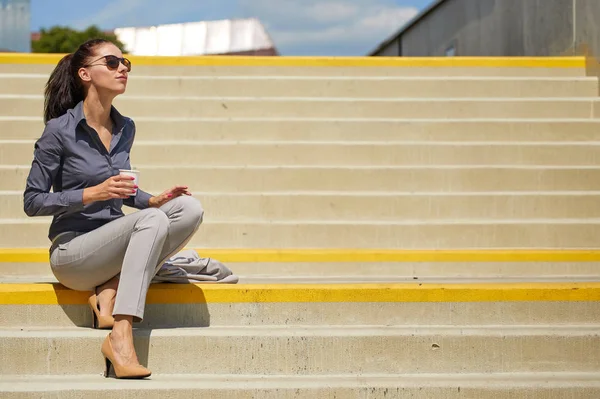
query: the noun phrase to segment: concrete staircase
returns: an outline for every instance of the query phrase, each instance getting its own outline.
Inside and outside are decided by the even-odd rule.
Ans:
[[[135,332],[139,357],[154,373],[150,381],[102,380],[103,361],[99,349],[106,332],[92,330],[85,293],[68,290],[56,283],[47,264],[49,218],[27,218],[22,211],[22,194],[35,140],[42,133],[42,87],[58,57],[0,55],[0,398],[146,397],[151,398],[479,398],[576,399],[600,397],[600,233],[600,136],[598,78],[586,75],[585,59],[309,59],[279,58],[135,58],[128,92],[115,103],[121,112],[135,119],[138,133],[131,162],[142,172],[141,187],[155,193],[175,183],[188,184],[207,209],[204,225],[189,245],[225,262],[242,278],[238,286],[154,285],[149,292],[146,318]]]

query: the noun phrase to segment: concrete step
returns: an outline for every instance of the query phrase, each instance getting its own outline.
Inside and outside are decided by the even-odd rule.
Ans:
[[[242,270],[257,271],[238,286],[156,285],[149,290],[147,319],[136,331],[137,352],[159,380],[166,373],[191,373],[162,387],[161,396],[197,395],[196,387],[213,398],[267,395],[274,397],[379,397],[415,395],[434,399],[471,396],[484,399],[524,395],[530,398],[572,395],[573,399],[598,396],[600,287],[594,282],[555,281],[484,284],[471,280],[452,283],[417,278],[413,284],[310,284],[320,277],[298,273],[331,266],[326,281],[349,282],[344,267],[365,275],[361,280],[373,282],[386,270],[468,273],[478,265],[430,259],[445,248],[490,247],[559,248],[573,256],[567,260],[555,251],[532,263],[478,261],[482,273],[532,273],[544,270],[568,275],[571,270],[583,281],[599,280],[587,250],[596,247],[597,219],[586,214],[572,218],[492,217],[415,222],[414,214],[398,221],[346,218],[360,203],[350,203],[340,214],[293,219],[274,211],[271,223],[262,216],[228,220],[207,211],[206,223],[190,245],[197,247],[275,247],[272,259],[287,256],[276,248],[313,247],[423,247],[435,249],[413,263],[372,257],[373,264],[336,262],[266,262],[247,262],[231,266],[238,275]],[[329,87],[326,96],[306,78],[302,94],[318,98],[276,99],[285,83],[257,99],[226,98],[232,87],[217,80],[186,79],[190,82],[214,82],[221,98],[174,99],[154,98],[148,106],[129,92],[118,109],[136,119],[139,141],[162,141],[156,147],[171,145],[178,140],[288,140],[298,148],[298,141],[343,141],[355,136],[367,152],[375,142],[476,141],[478,135],[493,146],[502,141],[538,142],[561,141],[565,149],[580,140],[592,147],[599,130],[582,120],[599,115],[595,104],[582,98],[557,100],[550,84],[543,88],[545,99],[478,99],[476,85],[467,99],[447,99],[441,82],[434,106],[423,103],[427,90],[399,102],[390,91],[369,102],[359,96],[377,87],[349,84],[362,94],[348,94],[348,85]],[[597,180],[595,163],[578,152],[569,157],[526,154],[526,158],[548,159],[549,166],[518,166],[509,153],[510,166],[433,167],[356,167],[344,160],[341,167],[314,167],[315,162],[340,162],[313,154],[294,159],[313,165],[309,167],[229,167],[192,167],[174,171],[196,190],[222,197],[233,190],[249,199],[266,192],[270,198],[300,190],[308,201],[315,200],[314,191],[393,197],[397,191],[408,193],[540,192],[581,196],[599,191],[592,183]],[[58,384],[82,378],[69,394],[75,397],[105,389],[84,383],[104,368],[98,346],[107,333],[73,326],[89,326],[90,313],[84,304],[88,294],[48,284],[0,284],[0,396],[4,397],[3,383],[8,381],[9,395],[56,396],[67,391]],[[452,68],[452,75],[540,74],[540,66],[549,66],[541,74],[584,75],[585,59],[514,59],[508,68],[506,60],[440,59],[360,61],[352,69],[338,60],[324,59],[325,69],[311,59],[298,68],[286,57],[256,58],[193,58],[195,66],[145,66],[143,58],[134,59],[136,73],[151,75],[222,75],[254,76],[283,75],[295,76],[354,75],[435,75]],[[0,118],[0,136],[16,140],[34,140],[42,131],[40,96],[24,101],[35,106]],[[13,157],[15,147],[0,155],[0,190],[22,191],[29,165]],[[19,240],[20,245],[37,246],[31,237],[46,237],[47,219],[17,219],[12,216],[0,224]],[[173,163],[146,168],[143,159],[133,163],[143,171],[142,187],[163,189],[173,184]],[[212,376],[220,377],[241,374],[233,384],[202,385]],[[251,384],[259,374],[266,383],[293,375],[295,380],[264,387]],[[53,380],[41,389],[17,382],[25,378]],[[522,88],[497,87],[497,97],[519,88],[521,97],[532,84],[523,82]],[[442,375],[448,373],[492,373],[485,379],[454,374],[447,380]],[[117,391],[122,395],[140,392],[139,384]],[[387,163],[396,157],[377,152],[372,156]],[[8,267],[28,267],[29,255],[24,258]],[[500,118],[534,118],[520,124]],[[468,63],[487,63],[487,68],[468,68]],[[343,385],[350,373],[355,380],[358,385]],[[387,379],[380,385],[371,377],[384,374]],[[16,239],[0,232],[0,243]],[[274,205],[257,203],[247,212]],[[305,377],[310,389],[293,381]],[[286,268],[297,275],[282,280]],[[441,63],[435,68],[423,68],[423,63]],[[468,122],[447,119],[473,117],[478,118]],[[277,166],[294,157],[275,159]],[[205,375],[204,381],[189,381],[198,375]],[[306,151],[312,152],[315,144],[305,143]],[[590,206],[585,203],[564,206],[570,208]],[[152,60],[173,64],[173,58]],[[110,381],[110,389],[115,390],[120,382]],[[182,58],[177,63],[189,65],[190,59]],[[176,109],[167,102],[184,104]],[[282,267],[271,275],[264,271]],[[583,248],[569,253],[568,247]]]
[[[600,251],[590,249],[572,250],[505,250],[429,250],[307,249],[218,249],[195,248],[202,257],[215,258],[229,265],[237,275],[250,277],[273,276],[293,278],[353,278],[364,281],[376,278],[405,278],[411,281],[431,279],[519,279],[582,280],[597,279],[599,274]],[[46,277],[50,277],[48,246],[44,248],[16,248],[0,249],[0,275],[9,280]]]
[[[132,162],[140,172],[140,187],[151,193],[159,193],[175,184],[189,185],[191,191],[228,193],[233,192],[287,192],[291,191],[366,192],[456,192],[559,191],[600,191],[600,167],[592,166],[418,166],[384,167],[312,167],[308,166],[276,167],[218,167],[181,166],[174,170],[171,166],[144,165]],[[17,165],[0,165],[0,191],[23,191],[31,166],[27,164]]]
[[[22,399],[35,397],[41,399],[64,398],[99,397],[107,395],[116,399],[128,399],[132,397],[142,397],[150,399],[164,399],[166,394],[171,399],[185,399],[198,396],[214,399],[252,398],[275,399],[319,398],[326,399],[341,398],[346,399],[363,398],[368,393],[368,399],[377,399],[409,397],[415,399],[457,399],[466,398],[491,399],[512,399],[516,397],[531,399],[596,399],[600,394],[600,374],[563,372],[553,373],[478,373],[359,375],[318,375],[314,376],[294,375],[267,376],[263,375],[246,375],[190,374],[186,375],[154,374],[146,381],[122,381],[101,378],[98,374],[86,376],[43,376],[29,375],[0,377],[0,395],[7,399]]]
[[[268,59],[263,57],[222,59],[207,57],[203,60],[186,57],[165,57],[157,63],[156,59],[148,61],[132,56],[128,56],[134,64],[132,76],[323,76],[410,76],[414,77],[433,76],[480,76],[501,77],[505,76],[526,77],[586,77],[586,60],[582,57],[575,59],[552,59],[548,58],[528,59],[491,59],[469,60],[426,57],[419,59],[404,57],[388,58],[384,60],[379,57],[355,59],[311,58],[300,58],[286,57],[280,60],[274,58]],[[50,55],[54,59],[41,62],[29,60],[5,63],[6,59],[0,60],[0,73],[50,74],[60,59],[59,55]]]
[[[514,279],[533,278],[563,279],[572,278],[582,280],[599,278],[599,259],[590,260],[582,259],[583,255],[569,260],[551,259],[540,260],[512,259],[509,251],[505,259],[491,257],[486,260],[456,259],[444,258],[437,260],[406,260],[390,261],[380,260],[375,256],[363,260],[360,252],[349,250],[347,256],[333,257],[315,254],[313,261],[306,261],[307,256],[317,251],[302,251],[288,261],[279,261],[268,259],[252,259],[256,256],[249,255],[240,260],[235,250],[228,254],[221,251],[198,249],[201,255],[223,261],[238,275],[249,278],[267,276],[274,276],[317,280],[330,278],[349,281],[392,281],[400,279],[419,281],[430,279],[459,278],[481,279],[510,278]],[[39,253],[39,260],[30,260],[23,254],[24,259],[6,260],[0,257],[0,276],[7,279],[49,280],[54,278],[48,262],[48,253],[47,249],[27,249],[20,252]],[[437,257],[441,251],[434,251]]]
[[[133,118],[144,117],[177,117],[181,118],[196,117],[271,117],[372,118],[429,118],[433,119],[460,118],[594,118],[600,114],[597,98],[574,97],[557,99],[539,98],[372,98],[280,97],[177,97],[159,96],[155,97],[126,95],[115,99],[114,104],[120,112]],[[38,116],[43,110],[43,97],[39,95],[24,96],[18,95],[0,95],[0,109],[3,116]]]
[[[152,284],[148,293],[144,322],[135,326],[147,328],[220,326],[224,327],[299,326],[337,325],[344,326],[430,326],[479,325],[488,327],[518,325],[595,325],[600,323],[600,283],[571,277],[562,279],[516,279],[498,278],[485,281],[465,278],[449,283],[449,279],[414,281],[410,283],[328,283],[326,278],[319,284],[298,284],[286,283],[220,285],[208,284]],[[0,327],[17,331],[22,328],[45,327],[92,327],[92,315],[87,303],[89,292],[72,291],[59,284],[40,283],[38,278],[36,283],[18,283],[0,282]],[[237,274],[237,265],[230,265]],[[6,278],[2,281],[19,281]]]
[[[331,276],[286,276],[279,272],[272,274],[236,275],[240,280],[235,284],[250,285],[291,284],[301,285],[322,284],[379,284],[412,283],[444,284],[477,283],[496,283],[500,280],[504,283],[513,283],[532,282],[539,283],[590,282],[595,283],[600,281],[600,273],[588,276],[533,277],[529,278],[525,277],[475,278],[470,276],[457,278],[439,277],[420,277],[378,275],[364,276],[347,276],[343,275]],[[60,283],[51,273],[50,268],[46,265],[45,275],[32,275],[0,276],[0,283],[19,284],[36,284],[40,283],[55,284]]]
[[[348,141],[326,142],[235,142],[207,142],[172,140],[159,140],[155,141],[137,141],[132,151],[132,160],[139,164],[178,166],[296,166],[374,166],[481,165],[598,165],[600,158],[600,142],[563,143],[559,142],[499,143],[479,142],[414,142],[392,141],[356,142]],[[30,163],[32,159],[34,140],[0,140],[0,162],[5,165]]]
[[[488,97],[492,94],[496,97],[594,97],[598,95],[598,79],[594,77],[419,77],[319,76],[138,76],[131,74],[127,87],[127,94],[134,95],[196,96],[209,93],[215,96],[237,96],[241,93],[248,95],[283,97],[291,95],[299,97],[397,97],[400,93],[406,97]],[[45,85],[49,78],[49,74],[0,74],[0,94],[15,94],[26,95],[43,93]]]
[[[135,119],[137,129],[136,144],[144,140],[165,141],[179,140],[213,142],[218,141],[305,141],[317,143],[333,141],[352,141],[359,142],[388,141],[455,142],[472,141],[496,143],[560,142],[565,144],[593,141],[600,141],[600,121],[587,119],[499,119],[488,121],[477,119],[420,119],[332,118],[171,118],[143,117]],[[0,139],[9,140],[35,140],[41,136],[44,127],[41,116],[24,117],[10,116],[0,116]]]
[[[405,220],[437,221],[463,219],[517,219],[525,221],[531,219],[600,218],[600,192],[537,192],[459,193],[355,192],[301,192],[262,193],[250,192],[227,193],[201,192],[194,195],[203,205],[207,213],[207,218],[214,220],[243,222],[260,220],[269,221],[284,220],[301,222],[307,220],[338,221],[352,220],[370,222],[400,221]],[[11,219],[28,218],[23,209],[23,191],[0,191],[0,219]],[[123,210],[127,215],[138,210],[124,206]]]
[[[208,216],[201,228],[191,239],[188,245],[200,248],[360,248],[393,249],[578,249],[596,248],[600,229],[600,219],[548,219],[526,220],[494,220],[478,219],[447,221],[430,221],[408,220],[395,222],[341,221],[331,222],[314,220],[301,222],[295,221],[212,221]],[[47,218],[0,219],[0,248],[47,247],[49,243],[47,236],[50,222]]]
[[[136,350],[141,362],[157,373],[195,374],[262,374],[271,375],[296,374],[303,375],[342,374],[451,373],[458,369],[464,373],[499,372],[600,372],[600,325],[572,325],[538,326],[354,326],[265,326],[153,329],[139,329],[134,332]],[[69,375],[94,374],[102,371],[104,364],[99,348],[107,332],[90,329],[70,328],[12,328],[0,329],[0,338],[4,344],[0,347],[0,375]]]

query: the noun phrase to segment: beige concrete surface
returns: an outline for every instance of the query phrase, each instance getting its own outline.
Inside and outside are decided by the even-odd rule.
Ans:
[[[300,285],[308,289],[311,284],[329,284],[333,285],[344,284],[355,284],[359,285],[370,284],[408,284],[412,285],[433,284],[483,284],[494,283],[511,284],[515,283],[554,284],[600,283],[600,275],[580,276],[502,277],[498,278],[464,277],[418,277],[387,275],[357,276],[314,276],[310,275],[300,276],[288,276],[277,274],[240,275],[236,274],[239,278],[238,284],[242,284],[246,287],[253,287],[275,285]],[[18,275],[0,276],[0,284],[7,284],[3,287],[13,284],[59,284],[58,280],[50,273],[36,275]],[[207,287],[212,287],[213,283],[209,281],[202,283]]]
[[[510,192],[488,193],[459,193],[356,192],[344,193],[324,192],[236,193],[195,192],[194,196],[203,204],[208,220],[231,221],[296,221],[300,222],[308,220],[337,221],[366,221],[377,222],[410,220],[433,221],[464,219],[517,219],[525,221],[535,219],[594,218],[600,218],[600,192]],[[23,191],[0,192],[0,219],[10,219],[29,218],[23,211]],[[127,215],[138,210],[124,206],[123,210]]]
[[[131,154],[132,163],[161,166],[361,166],[491,165],[584,165],[595,166],[600,163],[600,142],[568,144],[564,143],[493,143],[479,142],[451,143],[378,141],[367,143],[344,141],[322,143],[314,142],[248,142],[170,141],[164,140],[136,142]],[[4,165],[22,165],[31,163],[34,149],[34,141],[0,141],[0,162]]]
[[[172,168],[133,164],[140,172],[140,188],[152,193],[159,193],[175,184],[188,185],[193,192],[266,192],[313,191],[346,192],[366,191],[385,192],[403,191],[410,192],[491,192],[524,191],[528,192],[543,191],[600,191],[600,167],[528,167],[447,166],[403,167],[181,167],[175,172]],[[20,191],[24,189],[31,165],[5,166],[0,165],[0,191]]]
[[[397,118],[429,118],[433,119],[456,118],[592,118],[598,115],[595,105],[598,101],[591,98],[551,99],[546,98],[536,99],[515,98],[511,99],[488,98],[484,99],[449,99],[431,98],[369,99],[312,97],[214,97],[174,97],[125,96],[116,98],[114,104],[123,114],[133,118],[144,117],[305,117]],[[0,99],[0,108],[5,115],[16,116],[38,116],[43,108],[43,96],[12,96],[2,95]]]
[[[313,326],[360,325],[403,326],[418,325],[424,327],[430,326],[475,325],[500,326],[523,325],[588,325],[600,323],[600,302],[474,302],[464,303],[448,302],[410,303],[406,302],[382,303],[288,303],[284,302],[268,303],[146,304],[145,320],[135,327],[154,328],[169,328],[235,326],[272,326],[276,327],[300,325]],[[57,328],[78,327],[92,328],[92,316],[88,305],[1,305],[0,310],[0,328],[24,328],[53,326]]]
[[[287,96],[308,97],[399,97],[465,97],[520,97],[592,97],[598,95],[598,79],[590,77],[422,77],[383,77],[295,76],[249,76],[221,77],[137,76],[133,73],[129,79],[125,96],[129,95],[174,96],[268,96],[283,97]],[[43,93],[49,76],[45,74],[0,74],[0,94],[18,94],[27,95]]]
[[[136,350],[141,362],[157,373],[290,374],[306,375],[317,374],[405,373],[542,372],[600,372],[600,330],[599,325],[577,326],[457,326],[438,327],[406,326],[383,327],[375,326],[314,326],[212,327],[208,329],[172,329],[136,330],[135,337]],[[39,374],[93,374],[102,371],[104,363],[98,349],[107,332],[88,329],[0,329],[0,338],[4,344],[0,348],[0,375]]]
[[[225,262],[237,275],[246,276],[264,276],[330,278],[368,278],[376,276],[398,278],[418,279],[436,278],[505,279],[510,278],[525,279],[529,278],[582,279],[598,276],[599,268],[595,262],[436,262],[229,262]],[[49,263],[10,263],[0,262],[0,276],[4,279],[53,279]],[[207,254],[199,249],[200,256]],[[45,247],[49,247],[50,242],[47,240]]]
[[[189,246],[201,248],[363,248],[388,249],[498,249],[505,248],[538,249],[579,249],[596,248],[600,229],[600,219],[554,219],[530,221],[516,220],[489,220],[435,221],[427,222],[408,220],[397,222],[326,222],[322,221],[286,222],[281,221],[231,222],[211,221],[208,215],[202,226],[189,242]],[[0,248],[47,247],[49,222],[45,220],[5,219],[0,221]]]
[[[474,119],[430,120],[416,119],[331,118],[157,118],[135,118],[136,128],[136,144],[146,140],[156,141],[160,140],[171,141],[181,140],[192,141],[308,141],[315,143],[334,141],[376,142],[381,141],[414,142],[487,142],[491,143],[556,142],[594,142],[600,140],[600,121],[591,119],[568,120],[562,119],[501,119],[486,121]],[[39,116],[21,117],[0,116],[0,140],[35,140],[41,136],[44,127],[42,121],[40,108]]]
[[[239,375],[195,375],[153,374],[151,378],[143,381],[119,381],[104,379],[96,375],[42,377],[38,376],[0,377],[0,390],[4,399],[53,399],[57,397],[68,399],[78,399],[82,397],[108,395],[115,399],[138,397],[161,399],[167,397],[171,399],[188,398],[200,395],[213,399],[252,399],[257,398],[272,399],[313,398],[326,399],[355,399],[367,397],[373,399],[409,397],[415,399],[462,399],[467,398],[490,399],[514,399],[516,394],[519,399],[596,399],[600,392],[599,375],[595,373],[514,373],[510,374],[430,374],[426,375],[408,374],[364,375],[359,377],[334,375],[306,376],[285,375],[281,376]]]
[[[600,169],[597,165],[600,143],[596,79],[584,78],[584,68],[460,68],[156,67],[134,66],[128,93],[115,102],[121,112],[135,119],[138,132],[131,162],[142,171],[141,187],[155,194],[175,184],[188,184],[206,208],[205,223],[188,246],[202,248],[272,248],[542,249],[597,248],[600,231]],[[99,349],[107,331],[91,330],[91,311],[84,305],[0,305],[0,397],[14,399],[94,396],[109,390],[117,397],[190,397],[200,393],[211,398],[368,398],[408,397],[434,399],[596,399],[600,394],[600,302],[293,303],[284,301],[272,303],[148,304],[145,320],[135,332],[138,356],[154,371],[152,380],[128,384],[99,377],[104,365]],[[596,262],[466,263],[434,262],[346,263],[336,262],[260,263],[226,263],[246,284],[389,281],[481,283],[485,281],[599,281]],[[48,218],[25,218],[21,201],[34,141],[43,131],[41,90],[52,65],[0,65],[0,73],[38,73],[42,76],[0,76],[0,141],[0,157],[0,247],[48,247]],[[44,263],[0,263],[0,282],[54,281],[49,266]]]
[[[286,66],[276,67],[254,66],[145,66],[134,65],[131,73],[137,76],[360,76],[483,76],[514,76],[518,77],[527,76],[537,77],[541,76],[558,77],[582,77],[586,75],[585,68],[503,67],[423,67],[419,66],[393,67],[344,67]],[[0,64],[0,73],[32,73],[49,75],[56,65],[26,64]]]

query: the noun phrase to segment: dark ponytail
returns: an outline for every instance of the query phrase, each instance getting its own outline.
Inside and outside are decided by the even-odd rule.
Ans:
[[[74,53],[64,56],[51,74],[45,88],[44,115],[44,124],[50,120],[64,115],[68,110],[75,107],[85,96],[84,90],[77,72],[87,64],[89,58],[94,55],[94,48],[99,45],[112,42],[102,39],[92,39],[82,44]]]

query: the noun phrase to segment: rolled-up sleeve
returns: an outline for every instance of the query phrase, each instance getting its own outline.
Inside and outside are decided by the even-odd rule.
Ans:
[[[34,157],[24,192],[24,211],[29,216],[49,216],[67,214],[83,210],[83,189],[55,192],[49,192],[60,168],[63,151],[63,146],[58,136],[58,126],[48,124],[39,140],[34,145]]]

